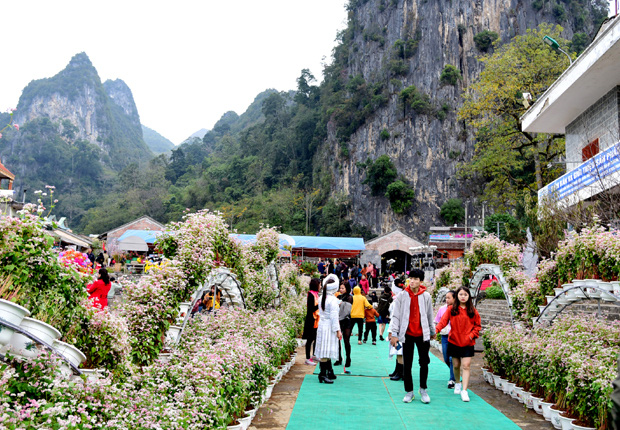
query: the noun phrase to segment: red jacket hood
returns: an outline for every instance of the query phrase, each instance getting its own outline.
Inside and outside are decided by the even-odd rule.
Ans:
[[[405,289],[405,291],[407,291],[409,293],[410,297],[418,296],[425,292],[426,291],[426,287],[425,287],[422,285],[421,284],[417,293],[413,293],[413,292],[408,285]]]

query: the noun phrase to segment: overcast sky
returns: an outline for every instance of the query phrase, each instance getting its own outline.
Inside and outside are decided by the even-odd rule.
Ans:
[[[323,61],[329,61],[337,32],[346,26],[345,0],[181,0],[173,1],[147,0],[108,0],[99,2],[80,0],[19,0],[4,8],[2,22],[3,64],[0,82],[0,110],[15,107],[23,88],[32,80],[53,76],[65,67],[72,56],[79,52],[86,52],[103,80],[121,78],[132,90],[143,124],[155,130],[177,144],[201,128],[211,128],[224,112],[231,110],[242,114],[258,93],[269,88],[285,91],[296,88],[296,80],[302,68],[308,68],[320,81]]]
[[[211,128],[224,112],[231,110],[242,114],[257,94],[268,88],[284,91],[296,88],[296,80],[303,68],[308,68],[321,81],[323,61],[329,61],[337,33],[346,26],[345,0],[238,0],[234,1],[192,0],[163,1],[109,0],[99,2],[79,0],[20,0],[3,9],[2,29],[4,58],[0,82],[0,110],[16,106],[22,90],[32,80],[53,76],[64,68],[75,53],[86,52],[103,81],[119,78],[126,82],[132,91],[143,124],[155,130],[177,144],[201,128]]]

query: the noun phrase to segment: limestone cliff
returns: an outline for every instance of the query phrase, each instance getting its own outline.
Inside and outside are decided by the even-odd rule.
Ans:
[[[80,53],[73,57],[66,68],[53,77],[32,81],[23,91],[17,107],[16,122],[25,125],[34,120],[45,118],[58,125],[58,134],[73,141],[79,139],[97,146],[107,157],[101,159],[117,171],[131,162],[137,162],[149,159],[154,155],[144,142],[138,112],[130,90],[124,82],[119,80],[102,83],[96,70],[85,53]]]
[[[530,0],[474,0],[470,1],[436,0],[356,0],[349,5],[349,34],[347,67],[344,72],[350,76],[361,75],[367,83],[381,82],[389,87],[388,102],[376,111],[350,138],[347,154],[342,156],[342,141],[337,138],[334,123],[328,129],[328,141],[318,157],[331,166],[332,192],[349,194],[351,204],[350,217],[355,223],[367,226],[379,235],[398,228],[420,240],[424,239],[430,225],[439,223],[439,207],[451,197],[472,198],[469,212],[479,214],[480,206],[473,202],[477,190],[463,189],[456,176],[458,164],[470,158],[475,144],[472,130],[465,124],[456,120],[456,112],[461,104],[460,95],[479,74],[483,66],[478,57],[482,54],[474,42],[474,36],[485,30],[496,32],[503,43],[543,22],[557,22],[550,5],[535,8]],[[406,214],[398,215],[392,211],[387,197],[371,197],[369,186],[362,184],[366,171],[358,166],[369,158],[373,160],[384,154],[390,155],[398,170],[415,190],[415,204]],[[428,95],[436,109],[443,106],[447,115],[442,120],[436,115],[404,115],[398,96],[400,89],[412,85]],[[447,64],[457,66],[463,78],[455,85],[441,85],[439,77]],[[404,63],[396,73],[390,61],[400,54],[394,50],[402,46]],[[559,23],[565,28],[564,37],[570,40],[573,35],[573,19]],[[580,30],[591,34],[594,26],[581,23]],[[389,131],[389,138],[379,136],[383,129]]]

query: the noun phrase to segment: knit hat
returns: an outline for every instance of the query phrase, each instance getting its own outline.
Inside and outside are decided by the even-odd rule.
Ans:
[[[339,288],[339,281],[337,276],[333,274],[330,274],[325,278],[323,282],[323,286],[326,292],[329,294],[336,292]]]

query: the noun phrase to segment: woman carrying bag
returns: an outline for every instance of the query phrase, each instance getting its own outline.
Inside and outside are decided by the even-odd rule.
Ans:
[[[316,338],[319,319],[319,314],[318,310],[320,281],[316,278],[311,278],[307,300],[307,311],[304,326],[304,330],[302,335],[302,339],[306,339],[306,344],[305,348],[306,352],[306,359],[305,364],[314,366],[318,363],[312,360],[311,351],[312,345],[314,342],[316,350]]]

